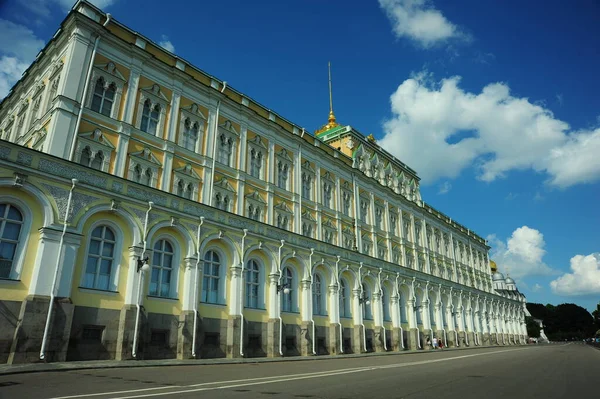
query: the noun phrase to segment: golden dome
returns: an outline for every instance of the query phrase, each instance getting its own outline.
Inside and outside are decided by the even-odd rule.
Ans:
[[[492,260],[490,260],[490,267],[492,272],[496,272],[497,271],[497,267],[496,263]]]

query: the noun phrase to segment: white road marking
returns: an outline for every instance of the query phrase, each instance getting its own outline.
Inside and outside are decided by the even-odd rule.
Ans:
[[[199,388],[178,390],[178,391],[145,394],[130,396],[114,397],[111,399],[129,399],[173,395],[213,390],[227,389],[246,386],[269,384],[307,379],[320,378],[338,375],[349,374],[366,371],[371,371],[383,369],[396,368],[449,361],[467,358],[531,349],[530,347],[516,349],[504,350],[459,356],[449,358],[428,360],[408,363],[401,363],[379,366],[369,366],[351,369],[345,369],[326,371],[316,373],[291,375],[274,377],[269,380],[257,381],[259,379],[249,379],[245,382],[237,384],[231,384],[240,381],[222,381],[218,383],[206,383],[215,385],[220,383],[231,385],[226,385],[210,387],[206,386]],[[194,386],[190,385],[186,388],[191,388]],[[110,393],[105,394],[110,396]]]

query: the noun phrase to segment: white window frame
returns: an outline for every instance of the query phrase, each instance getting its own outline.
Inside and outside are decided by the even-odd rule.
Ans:
[[[178,289],[179,285],[179,271],[182,258],[181,257],[181,250],[177,241],[167,234],[161,234],[152,238],[152,245],[148,248],[151,250],[150,257],[150,264],[151,268],[149,272],[148,280],[147,284],[148,288],[148,298],[157,298],[178,299],[179,295]],[[166,240],[173,247],[173,260],[171,272],[171,280],[169,284],[169,296],[164,296],[160,295],[160,286],[158,295],[150,295],[149,287],[151,282],[151,278],[155,244],[161,240]]]
[[[273,221],[276,227],[290,231],[291,229],[291,223],[293,213],[287,206],[284,202],[281,202],[274,207],[274,211],[275,216]]]
[[[265,161],[267,152],[267,148],[260,136],[256,135],[253,139],[247,141],[247,161],[246,170],[248,175],[256,179],[263,180],[265,175]]]
[[[180,109],[179,130],[179,137],[178,142],[179,146],[195,153],[202,153],[202,145],[204,141],[204,137],[206,128],[207,118],[200,110],[197,104],[194,103],[187,107]],[[185,144],[187,135],[186,126],[186,120],[189,120],[191,126],[198,125],[198,129],[196,141],[193,149],[188,148]]]
[[[156,157],[152,153],[150,149],[147,147],[140,151],[135,153],[131,153],[129,162],[128,177],[129,180],[142,184],[142,183],[135,180],[135,172],[136,166],[140,166],[143,175],[149,171],[151,174],[151,181],[149,187],[157,188],[157,185],[159,168],[162,166]]]
[[[23,222],[22,222],[17,245],[15,251],[15,255],[12,261],[11,270],[8,279],[11,280],[20,280],[23,269],[23,265],[26,253],[25,250],[28,246],[31,230],[31,226],[33,218],[33,214],[27,204],[23,201],[15,197],[4,195],[0,197],[0,203],[5,203],[15,207],[21,214],[23,218]]]
[[[195,201],[199,200],[198,196],[199,194],[199,186],[202,181],[201,177],[197,174],[190,164],[188,164],[183,167],[175,170],[173,172],[174,177],[173,182],[173,193],[179,196],[178,189],[180,183],[187,187],[192,187],[191,196],[189,199]],[[182,198],[186,198],[184,195]]]
[[[313,275],[314,279],[311,285],[312,297],[312,309],[313,315],[318,316],[327,316],[327,303],[326,296],[327,298],[326,287],[326,281],[321,273],[318,272]]]
[[[124,236],[120,227],[115,223],[109,220],[103,219],[93,223],[88,230],[88,238],[85,244],[85,261],[82,266],[82,270],[79,288],[98,290],[97,288],[89,287],[85,287],[85,277],[88,257],[89,257],[91,234],[97,227],[102,226],[110,227],[115,235],[115,241],[113,263],[108,291],[117,292],[119,282],[119,278],[121,266],[121,260],[123,249]]]
[[[113,152],[115,148],[110,141],[105,138],[100,129],[96,129],[92,132],[87,132],[78,134],[78,137],[75,154],[75,161],[80,164],[83,153],[86,147],[89,147],[91,154],[92,161],[98,153],[101,151],[104,157],[100,170],[108,173]],[[91,164],[85,166],[91,167]]]
[[[213,192],[213,206],[217,208],[231,213],[234,208],[234,205],[236,197],[236,192],[227,179],[223,177],[219,181],[214,183]],[[227,198],[227,204],[225,208],[220,206],[218,198],[221,198],[224,202]]]
[[[105,64],[94,65],[89,83],[89,92],[86,101],[86,108],[91,110],[96,84],[101,77],[105,83],[105,91],[112,83],[115,87],[115,93],[110,113],[107,117],[114,119],[118,119],[120,108],[121,100],[126,79],[120,72],[113,62],[109,62]],[[92,111],[102,115],[99,111]]]
[[[138,108],[136,122],[135,126],[145,133],[159,137],[163,137],[165,121],[166,119],[166,110],[169,102],[166,96],[162,93],[158,84],[154,84],[151,86],[141,89],[138,104]],[[141,128],[142,118],[144,107],[147,99],[150,104],[150,110],[154,109],[156,105],[160,106],[159,118],[157,124],[156,132],[144,132]]]
[[[251,219],[256,221],[263,222],[265,213],[266,203],[262,198],[258,192],[255,191],[246,195],[245,198],[246,202],[245,207],[245,216]]]
[[[369,199],[362,196],[360,196],[359,209],[359,219],[362,223],[367,224],[369,224],[369,205],[370,201]]]
[[[217,305],[225,305],[227,296],[226,288],[227,286],[226,282],[227,272],[228,259],[225,255],[223,251],[219,248],[215,246],[211,246],[204,249],[201,260],[202,264],[203,275],[200,301],[202,304]],[[204,300],[205,290],[204,277],[205,263],[204,265],[206,254],[210,251],[214,251],[219,257],[219,274],[218,291],[217,298],[216,302],[208,302]]]
[[[284,190],[290,190],[290,176],[292,176],[292,159],[290,158],[286,149],[282,149],[276,156],[276,177],[277,187]],[[282,175],[282,170],[285,170],[285,175]],[[282,184],[282,177],[286,177],[283,180]]]
[[[264,310],[265,308],[264,291],[265,293],[265,281],[264,272],[265,268],[263,262],[257,258],[251,258],[247,260],[246,269],[246,276],[244,276],[245,285],[244,290],[244,308]],[[250,271],[250,262],[255,262],[258,270],[256,272],[258,278],[257,282],[250,281],[249,277],[251,273],[255,273]],[[249,289],[253,286],[257,287],[256,303],[253,307],[249,302],[250,298],[249,293]]]

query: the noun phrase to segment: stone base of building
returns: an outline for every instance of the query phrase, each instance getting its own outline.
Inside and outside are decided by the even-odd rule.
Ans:
[[[28,296],[22,303],[10,348],[7,364],[39,362],[43,336],[50,304],[49,297]],[[69,299],[63,299],[57,298],[52,309],[52,315],[47,340],[44,362],[66,362],[71,325],[74,311],[74,306]]]
[[[458,346],[462,347],[466,347],[466,333],[463,331],[459,331],[458,334]]]
[[[240,315],[230,315],[227,321],[226,344],[226,356],[229,358],[237,358],[242,357],[240,344],[244,345],[242,339],[242,319]],[[277,326],[279,327],[279,323]]]
[[[466,334],[467,342],[467,346],[476,346],[475,335],[473,332],[467,332]]]
[[[192,359],[198,357],[198,335],[197,333],[199,321],[197,321],[196,328],[196,342],[194,342],[194,311],[183,311],[179,316],[178,328],[177,351],[177,359]],[[192,347],[195,343],[195,348]]]
[[[365,337],[365,332],[362,325],[355,325],[353,330],[352,349],[353,353],[357,354],[360,353],[365,353],[366,351],[364,343],[366,338]]]
[[[447,330],[446,333],[446,338],[447,342],[446,343],[446,347],[450,348],[452,347],[456,347],[456,334],[454,330]]]
[[[374,327],[373,342],[374,340],[374,348],[375,352],[385,352],[386,350],[387,343],[385,341],[387,337],[386,331],[385,331],[383,327]]]
[[[316,348],[314,347],[316,344],[316,337],[313,337],[313,326],[312,322],[308,321],[301,322],[300,331],[300,340],[299,344],[300,350],[300,354],[303,356],[310,356],[316,353]],[[316,327],[315,330],[316,333]]]
[[[404,346],[404,337],[403,330],[399,328],[393,328],[391,332],[391,345],[390,349],[394,351],[402,351],[406,349]]]
[[[280,333],[281,327],[279,319],[269,319],[267,329],[267,357],[281,357],[280,346]]]
[[[413,350],[415,351],[419,349],[421,349],[422,345],[421,346],[419,341],[420,337],[420,332],[419,330],[415,328],[411,328],[408,332],[408,344],[409,350]]]
[[[336,324],[330,324],[329,329],[329,343],[328,348],[329,354],[334,355],[338,355],[344,353],[341,349],[342,340],[340,339],[341,328],[340,324],[334,323]]]
[[[496,333],[492,333],[488,336],[490,336],[490,345],[498,345],[498,334]]]
[[[482,346],[487,346],[491,345],[490,338],[490,334],[488,333],[484,333],[486,334],[482,334]]]

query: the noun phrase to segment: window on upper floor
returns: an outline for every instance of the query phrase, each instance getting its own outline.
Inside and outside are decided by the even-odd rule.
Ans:
[[[332,194],[333,184],[327,180],[323,180],[322,185],[322,205],[328,208],[332,208]]]
[[[187,199],[191,199],[193,194],[194,189],[192,183],[183,181],[184,180],[179,180],[177,184],[177,190],[176,195]]]
[[[312,175],[306,172],[302,172],[302,194],[303,198],[310,200],[312,200],[312,191],[313,179]]]
[[[394,209],[390,209],[390,215],[389,224],[390,222],[389,230],[392,235],[397,236],[398,224],[398,220],[396,212]]]
[[[332,244],[334,243],[335,234],[335,230],[331,228],[323,227],[323,241],[327,243]]]
[[[382,207],[376,206],[375,209],[375,225],[378,230],[383,230],[383,218],[384,210]]]
[[[253,177],[259,179],[262,177],[263,161],[263,152],[252,147],[249,151],[249,174]]]
[[[326,306],[325,301],[324,286],[323,279],[319,273],[314,274],[314,278],[312,286],[313,302],[313,315],[326,315]]]
[[[287,230],[289,229],[289,216],[285,214],[279,213],[277,213],[276,220],[276,226],[279,228]]]
[[[216,208],[226,211],[230,211],[231,207],[232,199],[228,193],[218,192],[216,192],[214,197],[215,201],[214,203]]]
[[[342,193],[342,211],[345,215],[350,216],[351,216],[352,195],[350,191],[343,190]]]
[[[186,118],[184,122],[183,138],[182,142],[182,146],[187,149],[191,151],[195,151],[198,142],[199,124],[198,122],[192,122],[190,118]]]
[[[233,151],[233,139],[224,134],[221,134],[218,139],[218,148],[217,161],[227,166],[231,166],[232,155]]]
[[[364,223],[367,223],[368,219],[369,203],[370,202],[366,199],[361,199],[360,202],[360,221]]]
[[[103,166],[105,161],[104,155],[102,151],[98,151],[93,153],[89,146],[86,146],[81,153],[79,164],[98,170],[103,170]]]
[[[47,100],[46,111],[48,111],[52,106],[54,98],[56,98],[60,81],[60,76],[59,76],[54,79],[50,85],[50,89]]]
[[[153,104],[148,98],[144,103],[140,129],[141,130],[147,133],[155,135],[157,134],[157,128],[159,123],[161,110],[161,106],[158,104]]]
[[[302,220],[302,235],[313,238],[313,225],[311,222]]]
[[[93,94],[91,106],[92,110],[106,116],[110,117],[115,97],[116,91],[116,85],[113,83],[107,83],[103,77],[99,77],[96,81]]]
[[[282,161],[278,161],[277,168],[277,186],[282,189],[288,190],[289,167],[289,164]]]
[[[260,207],[254,204],[250,203],[247,207],[247,214],[246,216],[251,219],[257,221],[261,221],[262,213],[262,207]]]

